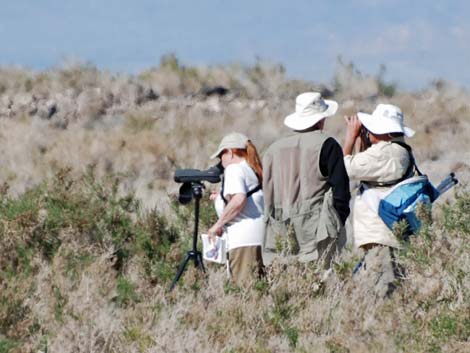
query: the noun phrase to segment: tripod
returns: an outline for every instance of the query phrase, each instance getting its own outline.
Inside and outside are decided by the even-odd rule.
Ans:
[[[176,284],[182,275],[184,271],[186,266],[190,259],[194,259],[194,265],[204,272],[205,270],[202,258],[202,254],[197,248],[198,233],[199,213],[199,209],[200,201],[202,194],[203,184],[199,182],[192,182],[191,185],[192,193],[194,197],[195,201],[195,219],[193,237],[192,249],[188,251],[185,258],[179,267],[178,271],[175,276],[171,285],[170,290],[171,291],[173,290]]]

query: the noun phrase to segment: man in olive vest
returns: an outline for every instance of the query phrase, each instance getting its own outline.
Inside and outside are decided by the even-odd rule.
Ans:
[[[323,131],[325,118],[332,116],[337,112],[338,104],[331,100],[324,100],[320,93],[308,92],[299,95],[296,99],[295,113],[285,117],[284,124],[293,130],[293,133],[274,142],[263,155],[263,186],[265,206],[266,235],[263,250],[264,263],[270,263],[276,254],[304,262],[323,260],[322,265],[327,269],[330,265],[331,259],[337,249],[337,239],[349,213],[349,203],[350,199],[349,180],[344,164],[342,149],[338,142]]]

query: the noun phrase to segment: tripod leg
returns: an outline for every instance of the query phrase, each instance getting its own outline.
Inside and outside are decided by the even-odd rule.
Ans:
[[[199,267],[202,272],[206,273],[205,269],[201,252],[198,251],[196,254],[197,263],[197,267]]]
[[[172,291],[183,273],[188,262],[191,258],[192,257],[190,253],[187,253],[187,254],[183,262],[181,263],[177,273],[174,278],[174,279],[170,288],[170,291]]]

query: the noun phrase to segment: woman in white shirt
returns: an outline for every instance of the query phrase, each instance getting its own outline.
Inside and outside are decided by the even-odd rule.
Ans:
[[[262,187],[262,166],[256,148],[245,135],[238,133],[231,133],[223,138],[215,154],[210,158],[220,158],[224,169],[224,177],[222,183],[221,192],[211,197],[215,202],[215,206],[219,219],[209,230],[208,234],[211,239],[224,235],[227,241],[229,268],[232,280],[239,285],[246,285],[263,274],[262,246],[265,229],[263,218],[264,201]]]

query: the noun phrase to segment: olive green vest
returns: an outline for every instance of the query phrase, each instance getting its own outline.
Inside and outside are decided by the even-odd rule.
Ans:
[[[264,245],[264,256],[269,263],[271,256],[276,253],[292,256],[301,261],[308,261],[317,260],[331,243],[339,234],[341,222],[333,206],[332,193],[325,177],[320,172],[320,152],[323,144],[329,136],[320,130],[302,133],[297,133],[274,142],[268,149],[263,157],[263,188],[265,204],[266,235]]]

